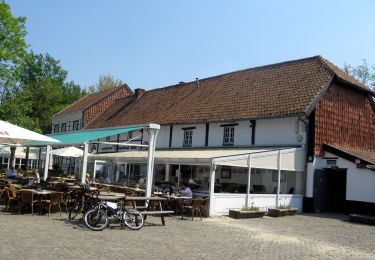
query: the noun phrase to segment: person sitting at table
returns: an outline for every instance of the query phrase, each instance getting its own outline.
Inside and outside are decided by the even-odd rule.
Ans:
[[[188,183],[184,182],[181,183],[180,195],[183,197],[188,197],[192,198],[193,196],[192,191],[188,185]],[[191,199],[187,200],[183,200],[183,203],[186,205],[191,204]]]
[[[162,192],[169,195],[173,193],[173,189],[168,181],[166,184],[165,182],[165,185],[162,190]]]
[[[12,166],[7,170],[6,174],[6,178],[8,179],[12,179],[14,176],[14,167]]]
[[[142,177],[138,180],[138,183],[140,187],[145,187],[146,179],[144,176]]]
[[[93,183],[93,179],[91,179],[90,174],[86,174],[86,181],[85,179],[86,184],[90,184],[89,185]]]
[[[36,171],[34,171],[33,174],[33,178],[34,184],[40,184],[40,177],[38,172]]]
[[[180,188],[179,193],[181,197],[188,197],[192,198],[193,194],[192,195],[192,191],[186,182],[182,182],[180,186]],[[191,199],[176,199],[175,202],[176,213],[179,214],[181,209],[182,204],[185,205],[189,205],[193,202],[192,201]]]

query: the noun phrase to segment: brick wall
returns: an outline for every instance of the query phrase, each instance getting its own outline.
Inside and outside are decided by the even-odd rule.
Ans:
[[[369,151],[375,151],[375,113],[368,95],[360,93],[340,85],[337,83],[332,83],[323,97],[318,104],[315,111],[315,127],[314,131],[315,139],[315,155],[323,156],[323,143],[344,147],[364,150]]]
[[[125,88],[120,88],[119,90],[115,92],[101,100],[97,102],[85,110],[83,114],[83,127],[87,125],[90,122],[97,116],[102,112],[117,99],[128,96],[132,95],[132,93]]]

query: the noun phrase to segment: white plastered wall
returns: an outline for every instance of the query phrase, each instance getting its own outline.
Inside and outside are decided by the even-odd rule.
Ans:
[[[375,171],[364,168],[357,168],[356,164],[352,162],[325,151],[325,157],[338,157],[337,164],[339,168],[347,168],[347,187],[346,198],[347,200],[367,202],[375,203]],[[324,164],[324,160],[320,159],[323,161],[322,164]]]

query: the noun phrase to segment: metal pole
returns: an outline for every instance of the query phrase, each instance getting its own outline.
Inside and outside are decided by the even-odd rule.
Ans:
[[[85,183],[87,170],[88,153],[88,142],[84,142],[84,147],[83,162],[81,178],[81,182],[82,184]]]
[[[158,130],[156,129],[149,129],[149,138],[148,157],[147,170],[146,189],[146,197],[150,197],[152,192],[153,180],[154,160],[154,155],[155,149],[156,139],[158,132]]]
[[[280,206],[279,205],[279,199],[280,189],[280,185],[281,169],[281,150],[279,150],[278,153],[278,173],[277,186],[276,203],[276,207]]]
[[[46,155],[45,159],[44,172],[44,180],[45,182],[48,176],[48,171],[49,165],[50,153],[51,147],[52,146],[48,145],[46,147]]]
[[[167,181],[169,181],[170,169],[170,164],[166,164],[165,167],[166,167],[165,178],[164,180]]]
[[[213,159],[210,168],[210,177],[209,198],[209,216],[212,216],[214,213],[214,194],[215,180],[215,176],[216,166],[214,161]]]
[[[248,161],[248,178],[247,183],[246,200],[246,207],[249,207],[250,194],[251,176],[251,154],[249,154]]]
[[[177,187],[181,186],[180,185],[180,181],[181,171],[181,164],[179,164],[178,173],[177,179],[178,177],[177,182]]]

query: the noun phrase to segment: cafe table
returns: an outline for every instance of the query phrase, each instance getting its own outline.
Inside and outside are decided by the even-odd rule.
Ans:
[[[74,186],[68,186],[69,189],[77,190],[82,188],[83,187],[76,185],[72,185]],[[95,187],[90,187],[90,191],[94,191],[98,189]]]
[[[21,189],[20,192],[25,191],[32,191],[33,193],[38,195],[39,207],[39,213],[41,213],[43,209],[42,207],[44,199],[45,200],[46,200],[46,196],[51,194],[53,191],[46,190],[40,189]]]
[[[168,201],[173,200],[174,200],[174,209],[175,215],[177,215],[178,209],[178,205],[180,205],[182,204],[184,200],[192,200],[192,197],[186,196],[181,196],[173,194],[167,195],[169,194],[163,194],[162,197],[167,199]]]
[[[101,191],[98,196],[98,199],[108,201],[115,201],[124,200],[125,198],[125,194],[123,193],[109,192]]]

